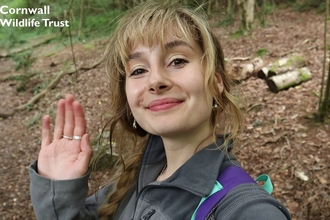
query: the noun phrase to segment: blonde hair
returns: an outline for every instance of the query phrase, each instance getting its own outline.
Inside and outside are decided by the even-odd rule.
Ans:
[[[130,133],[134,138],[145,137],[148,133],[138,125],[135,130],[132,125],[134,119],[130,111],[127,101],[125,90],[125,80],[126,78],[125,67],[128,61],[130,53],[134,45],[139,44],[151,46],[156,44],[165,45],[165,38],[169,33],[174,36],[184,38],[189,41],[194,40],[200,47],[203,53],[202,61],[205,77],[205,88],[210,89],[214,101],[219,107],[212,112],[212,125],[214,137],[217,129],[217,124],[221,116],[225,118],[224,130],[228,135],[225,142],[235,137],[239,130],[242,128],[243,120],[239,107],[235,103],[235,98],[230,92],[231,82],[225,70],[224,57],[220,43],[212,32],[207,21],[207,17],[198,10],[190,9],[179,4],[171,3],[166,3],[146,2],[128,11],[119,21],[116,29],[111,38],[105,53],[105,61],[107,73],[110,78],[111,97],[110,102],[111,118],[109,122],[110,130],[114,131],[117,126],[122,126],[122,132]],[[128,190],[136,180],[138,167],[141,159],[142,153],[146,144],[145,139],[138,145],[137,154],[133,155],[129,161],[123,162],[124,166],[123,172],[117,183],[117,190],[109,196],[105,203],[99,210],[99,215],[102,219],[113,218],[117,210],[119,204]],[[222,93],[218,89],[218,77],[222,81],[224,89]],[[117,143],[118,150],[122,149],[122,143]]]

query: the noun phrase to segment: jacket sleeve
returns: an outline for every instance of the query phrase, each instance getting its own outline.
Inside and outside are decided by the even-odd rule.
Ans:
[[[88,193],[88,184],[89,172],[84,176],[77,179],[56,181],[43,177],[37,173],[37,162],[33,162],[29,167],[30,183],[30,191],[33,208],[36,216],[38,220],[88,220],[98,219],[96,211],[97,207],[99,204],[96,200],[91,197],[85,201]]]
[[[217,206],[214,214],[216,220],[242,220],[240,219],[249,220],[291,220],[290,214],[286,208],[272,196],[270,195],[259,186],[255,184],[245,184],[235,188],[229,192]]]

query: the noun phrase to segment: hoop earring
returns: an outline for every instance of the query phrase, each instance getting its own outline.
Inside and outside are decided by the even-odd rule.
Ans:
[[[133,124],[133,128],[136,129],[137,129],[136,120],[134,118]]]

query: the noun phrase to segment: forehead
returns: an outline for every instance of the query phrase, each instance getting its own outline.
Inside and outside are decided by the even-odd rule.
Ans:
[[[170,34],[168,34],[161,40],[153,40],[152,42],[146,41],[137,41],[136,39],[132,45],[132,49],[131,47],[130,52],[137,50],[141,46],[150,48],[159,47],[159,46],[164,50],[169,50],[176,47],[181,46],[185,46],[190,48],[194,50],[197,45],[192,38],[189,38],[174,36]]]
[[[189,22],[185,19],[174,15],[173,17],[166,16],[166,18],[160,16],[152,17],[147,20],[137,21],[131,21],[129,27],[125,28],[124,40],[128,48],[125,48],[131,50],[137,45],[142,45],[150,47],[157,45],[164,45],[169,41],[174,39],[178,39],[191,43],[198,38],[197,33],[196,26]]]

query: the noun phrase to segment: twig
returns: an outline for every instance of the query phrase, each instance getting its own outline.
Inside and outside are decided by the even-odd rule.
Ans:
[[[247,112],[249,112],[253,109],[257,107],[265,105],[265,104],[262,103],[258,103],[254,105],[249,108],[248,108]]]
[[[252,59],[249,57],[233,57],[235,58],[231,58],[228,60],[233,61],[246,61]]]
[[[285,138],[287,142],[287,145],[285,145],[281,148],[280,152],[280,156],[282,160],[283,150],[286,149],[290,149],[291,147],[289,140],[285,135],[284,139]]]
[[[262,144],[263,146],[269,143],[277,143],[277,141],[279,141],[282,137],[286,138],[286,133],[283,133],[277,136],[272,139],[267,140]]]
[[[70,44],[72,56],[74,66],[75,70],[75,80],[76,82],[78,77],[77,75],[77,71],[76,67],[77,68],[75,56],[73,48],[72,36],[71,31],[70,24],[69,26],[69,34]],[[69,11],[71,11],[72,10],[73,0],[70,1],[70,6]],[[78,31],[78,38],[80,34],[80,28]],[[70,17],[69,18],[70,20]]]
[[[299,52],[295,49],[288,51],[283,53],[279,55],[279,57],[283,57],[289,54],[296,52]]]
[[[316,48],[318,48],[317,44],[316,46],[312,46],[307,48],[308,50],[312,50]]]

